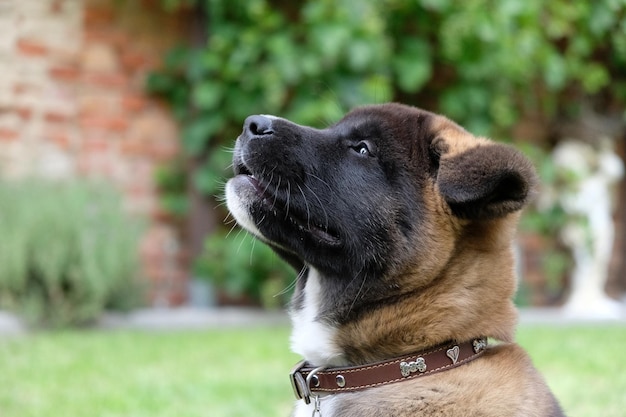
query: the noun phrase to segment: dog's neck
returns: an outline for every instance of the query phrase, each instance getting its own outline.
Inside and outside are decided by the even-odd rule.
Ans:
[[[302,299],[300,305],[291,311],[291,315],[293,327],[291,339],[292,349],[310,363],[320,366],[343,366],[349,364],[343,350],[337,342],[338,328],[319,319],[322,302],[323,292],[318,271],[309,267],[305,286],[302,290]]]
[[[515,289],[512,255],[508,249],[485,257],[485,262],[492,262],[493,276],[485,276],[483,272],[474,271],[472,264],[475,260],[474,255],[468,254],[452,264],[433,284],[399,298],[396,302],[382,305],[361,314],[356,320],[335,324],[319,318],[324,296],[321,276],[314,268],[310,269],[298,308],[293,310],[291,314],[293,324],[292,349],[311,363],[320,366],[335,366],[356,365],[374,362],[423,350],[450,340],[469,340],[483,335],[505,341],[512,341],[517,315],[511,299]],[[458,280],[459,274],[463,274],[464,280]]]

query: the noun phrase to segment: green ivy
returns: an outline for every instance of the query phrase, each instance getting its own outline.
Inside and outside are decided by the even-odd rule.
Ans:
[[[244,295],[250,298],[245,302],[257,302],[268,308],[283,306],[287,303],[295,282],[295,275],[289,266],[278,258],[276,254],[267,246],[258,242],[255,238],[248,234],[229,236],[222,232],[218,232],[207,239],[204,253],[195,263],[195,272],[197,276],[208,277],[222,292],[221,297],[236,299]]]
[[[202,47],[183,45],[175,48],[165,57],[163,70],[150,74],[147,89],[166,98],[183,126],[182,138],[185,151],[192,157],[223,151],[222,145],[231,145],[247,115],[261,112],[281,115],[303,124],[324,125],[337,120],[350,108],[360,104],[401,99],[442,112],[478,133],[503,133],[518,120],[521,113],[537,108],[548,115],[554,114],[576,89],[579,96],[602,92],[610,94],[622,106],[626,83],[626,25],[623,21],[626,0],[587,2],[528,0],[469,0],[462,2],[423,0],[419,1],[403,0],[313,0],[296,2],[255,0],[163,0],[163,7],[170,10],[201,3],[207,16],[208,40]],[[209,164],[207,169],[214,169],[213,177],[223,176],[222,166],[228,157],[213,159],[220,167]],[[206,181],[200,181],[205,192],[214,193],[219,189]]]
[[[576,118],[579,102],[601,98],[599,111],[625,108],[626,89],[626,0],[573,1],[515,0],[318,0],[162,0],[163,8],[172,11],[184,9],[206,14],[208,37],[202,46],[182,45],[171,50],[164,60],[162,69],[148,78],[148,90],[165,98],[181,123],[183,147],[188,156],[206,161],[203,168],[195,174],[194,183],[206,194],[221,195],[222,178],[227,177],[231,148],[246,116],[259,113],[276,114],[299,123],[323,127],[337,120],[349,109],[357,105],[396,100],[446,114],[475,133],[506,139],[511,136],[510,129],[525,114],[542,114],[546,121],[564,115]]]

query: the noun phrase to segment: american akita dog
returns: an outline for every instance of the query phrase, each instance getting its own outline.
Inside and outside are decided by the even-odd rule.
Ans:
[[[298,401],[293,416],[488,416],[564,416],[557,402],[525,352],[514,341],[517,312],[511,299],[516,289],[512,243],[519,214],[535,188],[536,174],[530,162],[512,147],[475,136],[443,116],[397,103],[356,108],[334,125],[323,130],[302,126],[278,117],[264,115],[248,116],[234,149],[234,176],[226,185],[227,206],[239,224],[268,245],[300,272],[290,308],[293,323],[292,348],[305,359],[290,376]]]

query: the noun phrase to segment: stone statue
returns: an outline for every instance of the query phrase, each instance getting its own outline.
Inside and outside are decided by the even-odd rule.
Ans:
[[[614,226],[612,216],[612,187],[625,174],[622,160],[613,152],[610,140],[606,139],[597,147],[578,141],[564,141],[555,148],[553,155],[555,166],[566,176],[568,185],[559,194],[560,204],[570,219],[560,234],[563,241],[571,250],[575,263],[571,278],[571,293],[563,311],[570,317],[605,319],[618,318],[623,314],[621,304],[607,296],[604,289],[608,276],[608,270],[612,252],[614,236]]]

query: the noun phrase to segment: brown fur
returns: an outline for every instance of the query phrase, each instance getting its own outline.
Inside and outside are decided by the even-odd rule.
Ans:
[[[522,349],[514,345],[505,345],[491,348],[484,356],[466,365],[438,374],[376,389],[357,393],[345,397],[333,415],[345,417],[387,416],[488,417],[520,416],[529,417],[562,416],[563,415],[540,375],[534,369],[528,357]]]
[[[299,126],[283,119],[249,118],[235,150],[234,166],[238,178],[227,185],[238,221],[256,226],[250,228],[296,268],[302,270],[292,305],[294,317],[334,340],[324,341],[319,350],[332,350],[333,358],[347,365],[359,365],[411,354],[451,340],[462,342],[484,336],[496,341],[481,358],[453,369],[420,378],[358,392],[333,395],[323,417],[495,416],[557,417],[564,416],[550,390],[514,338],[517,314],[512,300],[516,287],[512,243],[521,208],[527,203],[537,182],[531,162],[511,147],[474,136],[447,118],[407,106],[389,104],[356,109],[334,126],[320,130]],[[304,351],[324,364],[331,353],[306,350],[317,341],[299,337],[307,342]],[[307,267],[317,271],[315,284],[307,288]],[[364,157],[354,152],[365,142],[369,148]],[[306,318],[306,309],[314,308],[316,316]],[[307,290],[316,295],[305,306]],[[299,407],[298,416],[311,412],[308,408]]]
[[[517,315],[512,300],[516,287],[514,275],[514,259],[511,246],[521,206],[527,198],[505,209],[507,214],[495,218],[467,220],[454,215],[440,188],[442,181],[461,184],[464,189],[479,188],[469,170],[475,168],[488,174],[504,167],[520,171],[531,188],[535,181],[533,169],[527,161],[515,154],[506,159],[508,149],[483,138],[476,138],[445,118],[437,116],[431,125],[437,138],[434,145],[442,157],[438,181],[422,190],[430,219],[425,230],[431,250],[395,278],[406,293],[395,303],[385,304],[342,326],[338,338],[351,363],[359,364],[378,361],[423,350],[449,340],[466,341],[483,334],[504,343],[489,349],[485,356],[467,365],[428,377],[351,395],[341,402],[335,416],[466,416],[563,416],[562,412],[553,396],[523,350],[513,342]],[[456,164],[447,166],[445,162],[456,160]],[[474,159],[462,159],[470,153]],[[478,147],[489,152],[477,152]]]

